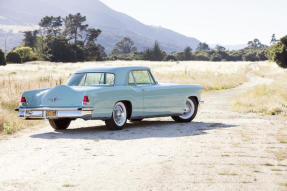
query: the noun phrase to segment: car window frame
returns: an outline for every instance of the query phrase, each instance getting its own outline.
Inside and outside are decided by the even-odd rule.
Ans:
[[[135,78],[133,74],[133,71],[129,71],[128,78],[128,86],[134,87],[137,86],[136,83]],[[130,74],[131,74],[133,80],[133,84],[135,85],[130,85],[129,81],[130,79]]]

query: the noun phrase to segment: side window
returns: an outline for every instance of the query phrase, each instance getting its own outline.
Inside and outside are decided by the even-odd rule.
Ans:
[[[132,72],[129,73],[129,78],[128,85],[131,86],[135,86],[134,78],[133,77]]]
[[[86,78],[85,86],[86,84],[86,86],[99,85],[104,84],[104,73],[87,73]]]
[[[87,73],[86,76],[85,82],[85,86],[110,86],[114,85],[114,74],[108,73]]]
[[[150,85],[155,84],[155,83],[151,76],[150,75],[149,71],[145,70],[137,70],[133,71],[133,74],[135,78],[136,84],[140,86],[146,85]]]

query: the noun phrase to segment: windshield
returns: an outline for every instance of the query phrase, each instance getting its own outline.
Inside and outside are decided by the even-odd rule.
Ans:
[[[114,84],[114,74],[108,73],[76,73],[72,75],[67,83],[68,86],[113,86]]]

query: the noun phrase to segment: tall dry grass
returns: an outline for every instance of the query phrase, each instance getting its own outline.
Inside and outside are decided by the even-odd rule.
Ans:
[[[113,66],[134,65],[151,67],[152,71],[159,82],[174,83],[201,84],[207,90],[216,90],[230,88],[237,86],[247,81],[246,72],[249,67],[249,63],[245,62],[191,62],[158,62],[136,61],[122,61],[92,62],[70,63],[55,63],[38,61],[22,64],[10,64],[4,67],[0,67],[0,132],[5,133],[13,133],[19,129],[39,123],[39,121],[25,121],[17,118],[17,114],[14,110],[18,105],[22,93],[28,90],[44,88],[49,88],[59,84],[65,83],[68,78],[75,70],[87,67],[106,66],[108,65]]]
[[[248,112],[265,114],[272,115],[280,115],[287,116],[287,70],[282,69],[274,64],[264,65],[264,64],[259,66],[260,68],[256,73],[256,75],[263,77],[272,81],[272,83],[258,85],[252,88],[247,90],[240,95],[235,98],[233,103],[233,107],[235,111],[244,112]]]
[[[287,116],[287,83],[283,83],[277,82],[276,81],[272,83],[267,85],[265,84],[263,85],[259,85],[250,90],[243,93],[239,96],[237,97],[235,102],[233,104],[235,111],[244,112],[262,113],[263,114],[275,115],[279,114]]]
[[[9,72],[3,75],[1,70],[0,93],[0,105],[1,103],[0,112],[0,132],[7,134],[11,134],[24,127],[31,126],[37,123],[34,121],[26,121],[22,120],[17,117],[17,113],[13,110],[18,107],[21,96],[23,92],[29,90],[33,89],[46,88],[52,87],[63,82],[62,78],[59,74],[55,73],[44,72],[40,74],[38,73],[28,71],[24,72],[21,71]]]

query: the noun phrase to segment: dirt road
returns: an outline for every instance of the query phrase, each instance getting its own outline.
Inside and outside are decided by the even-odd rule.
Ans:
[[[36,127],[24,130],[11,137],[3,137],[0,143],[0,190],[99,190],[221,190],[287,190],[287,144],[283,142],[281,136],[286,135],[287,122],[282,118],[271,116],[261,116],[253,114],[244,114],[232,112],[231,104],[232,98],[239,95],[241,91],[248,89],[259,83],[269,83],[261,79],[253,78],[247,83],[233,89],[208,93],[203,96],[205,103],[201,106],[200,113],[193,123],[177,124],[169,118],[148,119],[142,122],[128,124],[127,128],[121,131],[109,131],[104,128],[104,123],[96,121],[89,122],[75,121],[68,130],[61,132],[54,132],[47,123],[42,127]]]

